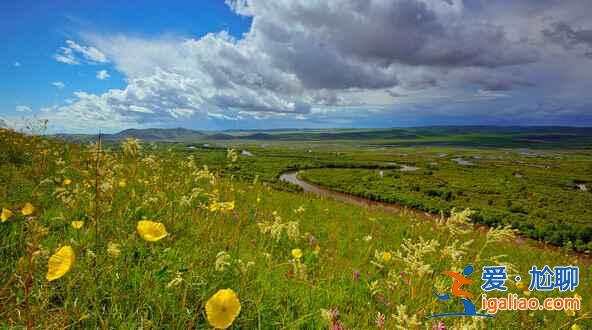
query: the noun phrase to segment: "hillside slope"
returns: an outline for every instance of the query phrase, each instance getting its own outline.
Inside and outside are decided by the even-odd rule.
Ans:
[[[432,293],[448,291],[450,283],[439,273],[472,264],[475,268],[498,263],[509,265],[511,279],[518,273],[526,278],[531,265],[567,265],[577,262],[573,256],[532,246],[529,242],[517,243],[508,229],[491,230],[487,233],[473,228],[468,221],[469,212],[455,214],[452,220],[440,223],[413,219],[405,214],[394,214],[300,194],[276,191],[261,183],[237,181],[210,171],[192,157],[164,150],[142,151],[136,143],[128,142],[122,146],[123,152],[101,152],[98,146],[82,147],[36,137],[26,137],[7,130],[0,130],[0,207],[12,212],[0,224],[2,247],[0,251],[0,327],[62,328],[71,326],[85,328],[208,328],[213,311],[206,312],[206,302],[219,290],[229,288],[237,293],[241,306],[238,318],[230,320],[235,328],[251,329],[290,328],[315,329],[338,325],[352,329],[378,329],[375,323],[377,315],[385,315],[386,328],[422,329],[437,326],[479,328],[556,328],[577,324],[583,328],[592,326],[585,316],[592,306],[592,288],[589,281],[582,280],[576,292],[583,297],[583,309],[574,318],[563,312],[499,312],[495,319],[461,318],[442,319],[443,325],[428,317],[435,313],[457,311],[460,305],[437,302]],[[61,272],[48,274],[50,259],[57,249],[66,246],[72,249],[74,257],[59,260]],[[139,220],[162,224],[148,232],[138,231]],[[476,295],[480,292],[479,278],[475,275],[475,283],[467,288]],[[509,292],[522,294],[523,289],[508,281]],[[590,264],[581,264],[581,274],[587,278],[590,273]],[[532,296],[543,298],[557,293],[534,292]]]

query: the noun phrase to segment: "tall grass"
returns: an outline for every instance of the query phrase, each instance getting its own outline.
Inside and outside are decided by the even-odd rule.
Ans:
[[[384,315],[386,329],[428,329],[438,325],[429,315],[460,309],[460,302],[440,303],[433,295],[434,291],[445,292],[450,285],[440,272],[458,269],[469,263],[477,267],[498,263],[509,265],[512,275],[520,273],[524,279],[531,265],[580,265],[581,278],[577,293],[583,297],[583,309],[573,317],[561,312],[500,312],[495,319],[485,321],[471,318],[442,319],[447,328],[568,328],[576,324],[583,328],[592,326],[588,319],[591,306],[590,264],[560,250],[542,250],[527,242],[518,244],[507,227],[488,232],[474,229],[468,220],[470,211],[453,213],[453,217],[439,222],[414,219],[408,215],[370,209],[307,195],[273,190],[266,183],[238,181],[211,171],[193,157],[158,148],[148,150],[136,141],[129,141],[120,148],[106,149],[98,146],[71,145],[1,129],[0,134],[0,207],[12,210],[14,215],[0,226],[0,326],[49,329],[64,328],[209,328],[205,310],[206,300],[220,289],[230,288],[238,294],[243,308],[231,327],[249,329],[318,329],[341,326],[351,329],[379,329]],[[62,278],[49,282],[46,278],[48,259],[58,248],[67,245],[73,246],[76,256],[74,266]],[[169,235],[155,242],[145,241],[136,231],[137,222],[144,219],[163,223]],[[27,201],[36,206],[33,214],[25,216],[18,212]],[[573,296],[573,293],[535,293],[531,296]],[[71,223],[77,220],[85,221],[81,229],[75,229]],[[522,294],[522,290],[509,281],[510,291]],[[476,296],[481,291],[476,283],[468,289]],[[234,156],[230,155],[228,165],[232,164]]]

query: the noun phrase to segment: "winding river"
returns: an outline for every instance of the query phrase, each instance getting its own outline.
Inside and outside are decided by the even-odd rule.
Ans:
[[[280,175],[280,180],[300,186],[304,192],[314,194],[321,197],[326,197],[353,204],[369,207],[375,207],[400,214],[405,215],[411,215],[418,219],[429,219],[434,220],[439,219],[439,216],[398,204],[394,204],[376,201],[353,195],[332,190],[328,188],[309,183],[299,177],[300,171],[289,171]],[[514,242],[518,245],[527,244],[549,251],[560,251],[559,247],[547,244],[528,238],[518,234]],[[579,252],[573,254],[580,260],[588,263],[592,262],[592,256]],[[478,224],[474,227],[478,230],[488,230],[488,226]]]
[[[304,192],[314,194],[318,196],[332,198],[341,201],[353,204],[369,207],[376,207],[401,214],[413,215],[417,218],[426,219],[438,219],[438,216],[419,210],[413,209],[399,204],[395,204],[376,201],[346,193],[340,192],[324,187],[312,184],[303,180],[299,177],[300,171],[289,171],[280,175],[280,180],[283,181],[300,186]]]

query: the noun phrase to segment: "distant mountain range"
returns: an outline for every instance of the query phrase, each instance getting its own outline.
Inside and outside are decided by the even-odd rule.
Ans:
[[[127,138],[135,138],[146,141],[172,141],[199,140],[205,138],[206,134],[194,130],[182,128],[149,128],[147,129],[127,129],[114,134],[101,134],[101,138],[105,140],[123,140]],[[55,134],[56,137],[71,141],[80,141],[93,140],[97,139],[97,135],[85,134]]]
[[[115,134],[103,134],[102,138],[107,141],[116,141],[128,138],[135,138],[150,142],[161,141],[190,143],[204,141],[250,140],[265,141],[311,141],[340,140],[345,141],[370,140],[380,144],[389,141],[404,145],[411,144],[418,145],[422,144],[492,146],[502,144],[507,146],[532,145],[558,145],[570,147],[580,146],[587,147],[592,147],[592,128],[543,126],[539,127],[506,127],[484,126],[435,126],[431,127],[376,129],[284,129],[262,130],[232,130],[212,132],[207,132],[181,128],[165,128],[127,129]],[[97,135],[71,134],[57,134],[56,137],[75,142],[85,142],[95,140]]]

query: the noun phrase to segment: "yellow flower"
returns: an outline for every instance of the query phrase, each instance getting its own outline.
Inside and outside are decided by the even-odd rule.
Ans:
[[[67,178],[63,180],[63,185],[67,185],[66,186],[71,184],[72,182],[72,180]]]
[[[571,326],[571,330],[580,330],[582,329],[578,324],[574,324]]]
[[[27,216],[32,214],[35,210],[34,206],[31,203],[27,202],[21,210],[22,215]]]
[[[11,210],[4,208],[3,207],[0,217],[1,222],[4,222],[8,220],[13,214],[13,212]]]
[[[385,262],[389,262],[392,258],[392,254],[390,252],[384,251],[386,252],[383,252],[381,256],[384,263]]]
[[[578,300],[582,301],[582,297],[577,293],[575,293],[574,296],[575,299],[580,299]]]
[[[127,184],[125,179],[121,179],[118,183],[118,186],[121,188],[125,188]]]
[[[516,287],[521,290],[524,290],[526,286],[525,285],[522,281],[518,281],[520,282],[516,282]]]
[[[73,221],[71,222],[71,226],[75,229],[81,229],[83,227],[84,223],[84,221],[80,220],[78,221]]]
[[[165,227],[162,223],[145,220],[141,220],[143,221],[138,221],[137,226],[137,232],[144,240],[149,241],[157,241],[167,236],[168,234]]]
[[[119,248],[120,246],[119,244],[111,242],[109,242],[108,245],[107,249],[107,253],[112,257],[117,257],[120,255],[121,251]]]
[[[301,249],[292,249],[291,253],[294,258],[299,259],[302,257],[302,253]]]
[[[73,265],[75,260],[75,256],[74,251],[71,246],[64,246],[49,258],[48,265],[48,271],[46,277],[47,281],[52,281],[60,278],[66,274],[70,270]]]
[[[218,329],[225,329],[231,326],[235,319],[239,315],[241,308],[241,304],[235,292],[231,289],[221,289],[209,299],[206,304],[206,312],[209,324]]]
[[[575,317],[576,313],[574,310],[570,310],[566,309],[564,311],[567,316],[571,317]]]

